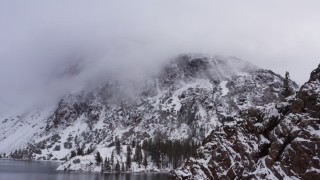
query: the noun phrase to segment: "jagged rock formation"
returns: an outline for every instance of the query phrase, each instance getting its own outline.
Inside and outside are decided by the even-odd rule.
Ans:
[[[226,125],[218,127],[203,141],[203,145],[198,151],[195,157],[188,159],[184,166],[178,170],[171,172],[171,179],[282,179],[286,178],[293,179],[320,179],[320,119],[320,66],[311,73],[310,80],[304,84],[296,95],[288,98],[284,101],[280,103],[273,103],[263,107],[253,107],[246,110],[242,111],[240,115],[234,117],[234,121]]]
[[[160,74],[154,77],[147,77],[143,83],[138,85],[137,89],[133,90],[134,94],[127,94],[125,85],[121,81],[113,80],[98,88],[92,90],[66,96],[60,101],[58,105],[41,111],[37,111],[37,115],[27,113],[23,116],[15,117],[11,114],[1,115],[2,123],[0,127],[0,153],[21,149],[12,154],[14,158],[33,159],[64,159],[69,156],[71,151],[80,147],[84,149],[92,148],[97,149],[112,146],[115,137],[119,137],[123,143],[129,143],[132,139],[140,140],[157,137],[162,139],[177,140],[181,141],[186,140],[202,141],[216,126],[229,123],[234,121],[233,117],[238,115],[240,111],[252,106],[259,106],[278,101],[282,99],[281,90],[283,78],[269,70],[261,69],[239,59],[214,56],[196,55],[184,55],[177,58],[164,67]],[[20,141],[13,146],[6,146],[12,144],[18,139]],[[297,88],[295,83],[291,81],[292,87]]]

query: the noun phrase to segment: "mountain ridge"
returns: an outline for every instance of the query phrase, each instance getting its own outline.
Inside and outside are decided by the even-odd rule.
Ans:
[[[85,91],[75,94],[71,94],[62,99],[56,107],[45,111],[46,118],[34,118],[27,127],[25,123],[21,123],[21,118],[14,118],[13,122],[18,125],[13,126],[7,121],[2,131],[0,147],[4,147],[4,143],[8,144],[15,139],[8,135],[13,134],[12,127],[20,128],[25,127],[27,142],[21,143],[20,147],[16,146],[10,151],[19,150],[12,153],[10,157],[26,159],[64,160],[69,158],[72,150],[93,148],[97,151],[109,151],[108,147],[114,143],[115,137],[119,137],[124,144],[128,144],[133,140],[144,140],[159,137],[165,140],[180,141],[190,140],[196,142],[202,141],[217,125],[227,123],[243,109],[252,105],[259,106],[282,99],[281,90],[283,78],[269,70],[264,70],[236,58],[209,57],[202,55],[182,55],[164,67],[159,76],[150,78],[141,86],[142,90],[135,95],[128,97],[123,85],[117,81],[110,81],[104,86],[89,92]],[[298,86],[292,82],[294,89]],[[65,168],[72,170],[73,166]],[[100,152],[106,156],[111,155]],[[6,149],[6,153],[11,152]]]

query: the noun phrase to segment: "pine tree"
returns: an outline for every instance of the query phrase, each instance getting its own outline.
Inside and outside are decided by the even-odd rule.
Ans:
[[[74,144],[75,142],[76,147],[80,147],[79,146],[78,136],[76,135],[74,139]]]
[[[147,154],[145,151],[144,155],[145,153],[144,157],[143,164],[145,166],[145,170],[146,169],[148,165]]]
[[[86,152],[86,155],[90,154],[95,150],[93,148],[89,147]]]
[[[100,155],[99,150],[96,154],[95,159],[98,166],[99,166],[102,161],[102,159]]]
[[[101,170],[102,172],[106,172],[108,161],[108,160],[106,157],[105,160],[102,161],[101,166]]]
[[[116,144],[115,142],[116,147],[116,151],[118,155],[120,155],[121,149],[121,144],[119,139],[117,137],[116,140]]]
[[[123,172],[125,172],[125,168],[124,163],[122,163],[121,170]]]
[[[70,158],[70,159],[76,156],[76,152],[75,151],[71,151]]]
[[[135,148],[136,146],[136,141],[134,139],[132,142],[132,148]]]
[[[78,148],[77,151],[77,155],[79,156],[83,156],[84,155],[83,150],[82,148]]]
[[[159,169],[161,165],[161,160],[160,158],[161,154],[160,149],[161,151],[161,142],[159,138],[157,140],[156,138],[154,149],[154,157],[153,159],[156,164]],[[179,152],[181,152],[180,150]]]
[[[101,168],[101,173],[105,172],[105,166],[103,160],[100,164]]]
[[[111,168],[110,163],[108,158],[106,156],[104,166],[105,166],[104,169],[105,172],[111,172],[112,169]]]
[[[134,158],[135,156],[135,161],[139,164],[139,168],[142,162],[142,153],[140,144],[137,144],[135,151],[135,155]]]
[[[120,165],[118,160],[115,167],[115,171],[117,172],[120,172]]]
[[[127,153],[126,164],[126,168],[128,172],[131,168],[131,157],[132,151],[130,147],[130,145],[128,145],[127,148]]]
[[[114,167],[114,151],[112,151],[110,163],[112,170]]]
[[[289,72],[286,72],[285,75],[285,77],[283,81],[283,91],[282,93],[285,98],[293,94],[291,89],[290,86],[290,82],[289,84],[290,80],[290,77]]]

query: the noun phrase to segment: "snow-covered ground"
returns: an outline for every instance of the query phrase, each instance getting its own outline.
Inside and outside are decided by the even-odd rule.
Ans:
[[[119,162],[120,166],[123,164],[126,166],[127,150],[127,145],[123,145],[122,147],[121,145],[121,153],[119,154],[116,153],[115,147],[103,148],[99,148],[89,155],[80,156],[76,156],[74,157],[57,168],[57,170],[80,171],[101,172],[103,168],[103,163],[97,166],[97,162],[95,157],[97,153],[98,152],[99,152],[104,162],[107,157],[110,160],[112,156],[112,152],[114,153],[113,166],[113,172],[115,172],[114,168],[115,168],[116,163]],[[172,166],[171,166],[164,168],[160,168],[160,169],[151,161],[149,156],[147,167],[146,165],[145,167],[142,162],[140,165],[136,162],[132,162],[131,164],[131,169],[129,170],[124,171],[126,172],[132,172],[136,173],[141,172],[169,172],[172,168]],[[133,161],[134,157],[135,148],[132,148],[132,152],[133,152],[131,156],[132,161]],[[144,152],[143,154],[142,152],[143,157],[145,156]]]
[[[24,146],[28,143],[32,143],[39,138],[40,133],[43,132],[46,125],[46,121],[52,114],[54,112],[55,106],[46,107],[32,111],[27,112],[20,110],[11,110],[0,113],[0,153],[7,153],[15,150]]]

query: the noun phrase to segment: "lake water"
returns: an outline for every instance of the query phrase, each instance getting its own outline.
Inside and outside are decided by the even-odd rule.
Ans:
[[[27,161],[5,160],[0,160],[0,180],[163,180],[167,179],[167,174],[156,173],[122,174],[109,174],[103,175],[99,173],[94,173],[72,172],[64,172],[55,170],[60,163],[55,162],[37,161]]]

